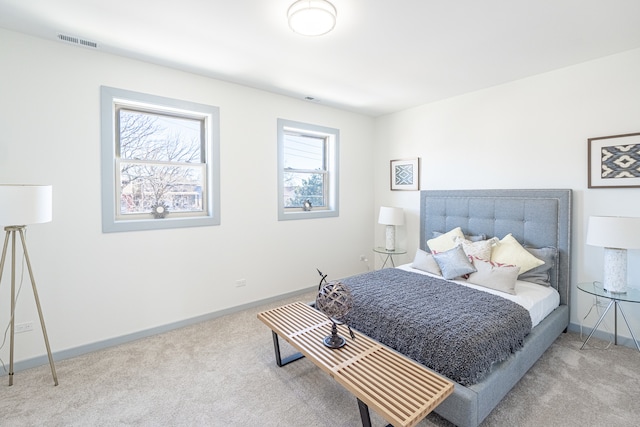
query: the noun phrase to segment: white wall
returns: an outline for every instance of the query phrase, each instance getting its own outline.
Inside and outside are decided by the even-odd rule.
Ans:
[[[0,82],[0,183],[38,183],[54,185],[54,222],[28,227],[29,250],[52,348],[55,353],[314,286],[318,283],[317,266],[335,279],[367,270],[359,255],[371,253],[374,222],[372,155],[373,119],[307,102],[78,47],[0,30],[0,61],[3,67]],[[101,233],[99,86],[103,85],[218,106],[221,118],[221,226],[105,234]],[[277,117],[340,129],[340,214],[338,218],[277,222]],[[36,331],[16,335],[16,361],[42,356],[45,352],[28,278],[17,306],[16,322],[36,321]],[[9,302],[9,271],[7,265],[0,289],[0,328],[8,323]],[[0,351],[0,358],[7,361],[8,345]],[[246,279],[246,287],[235,288],[237,279]]]
[[[0,130],[0,183],[42,183],[54,185],[54,222],[28,227],[29,249],[54,353],[307,288],[317,283],[316,266],[336,278],[365,271],[360,254],[381,265],[371,252],[372,245],[384,242],[384,228],[375,222],[379,205],[404,206],[408,225],[398,228],[399,245],[408,248],[408,254],[395,260],[409,262],[418,246],[418,192],[389,191],[389,159],[422,157],[421,189],[510,188],[570,188],[574,190],[573,283],[572,323],[578,324],[593,300],[575,289],[576,282],[601,279],[602,249],[584,246],[584,236],[588,215],[640,215],[640,189],[586,189],[587,138],[640,131],[640,81],[640,49],[379,118],[371,118],[141,62],[0,30]],[[221,134],[222,226],[214,227],[107,234],[101,233],[99,91],[100,84],[221,107]],[[338,128],[341,132],[341,160],[340,217],[313,221],[277,221],[276,121],[278,117]],[[16,336],[16,361],[43,356],[44,348],[29,284],[26,279],[16,314],[16,322],[35,321],[37,330]],[[0,325],[7,325],[9,272],[7,265],[0,286]],[[629,282],[640,288],[640,251],[629,251]],[[640,335],[640,305],[624,305],[632,326]],[[246,279],[247,287],[235,288],[236,279]],[[0,358],[7,361],[8,346],[0,350]],[[593,313],[584,324],[590,326],[596,322]],[[622,325],[619,334],[630,336]]]
[[[576,282],[602,280],[603,248],[585,246],[586,221],[590,215],[640,216],[640,189],[587,189],[587,138],[640,132],[640,49],[624,53],[423,106],[380,118],[376,123],[375,177],[376,189],[376,206],[388,205],[405,207],[408,223],[402,231],[401,244],[409,249],[404,261],[410,262],[418,245],[418,192],[389,192],[389,160],[417,156],[422,158],[421,189],[556,188],[571,188],[574,192],[573,217],[572,301],[571,322],[578,326],[591,306],[593,298],[577,290]],[[640,250],[629,251],[629,283],[640,289]],[[624,308],[636,336],[640,336],[640,304],[624,303]],[[593,326],[597,318],[594,311],[584,322],[584,326]],[[618,333],[626,337],[630,335],[623,323],[619,323]],[[376,241],[383,241],[383,231],[380,225],[376,230]],[[613,331],[612,317],[604,323]]]

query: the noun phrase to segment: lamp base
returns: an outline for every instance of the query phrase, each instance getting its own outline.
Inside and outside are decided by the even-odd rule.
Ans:
[[[19,226],[8,226],[4,228],[6,232],[2,254],[0,261],[0,284],[7,254],[9,241],[11,238],[11,286],[10,295],[11,299],[10,314],[11,318],[9,323],[10,329],[9,370],[8,374],[9,382],[9,386],[13,386],[14,370],[14,359],[15,311],[17,298],[16,289],[16,234],[19,234],[23,250],[24,262],[26,263],[32,286],[32,289],[43,335],[49,362],[55,386],[59,385],[47,333],[43,316],[41,306],[26,244],[25,233],[26,226],[23,225]]]
[[[624,294],[627,290],[627,249],[608,248],[604,248],[604,269],[603,288],[612,293]]]
[[[386,226],[385,235],[385,249],[388,251],[394,251],[395,249],[395,226],[393,225],[388,225]]]

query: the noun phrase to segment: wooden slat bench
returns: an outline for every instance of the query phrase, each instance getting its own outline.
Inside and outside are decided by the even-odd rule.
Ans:
[[[372,408],[394,427],[414,426],[419,422],[453,392],[453,384],[449,381],[410,359],[366,336],[354,330],[356,340],[350,339],[348,329],[341,324],[338,328],[339,334],[347,339],[347,344],[339,349],[330,349],[323,344],[323,338],[331,333],[331,322],[326,316],[308,305],[300,302],[287,305],[259,313],[257,317],[272,330],[277,365],[283,366],[304,356],[310,360],[357,397],[363,426],[367,427],[371,425],[368,407]],[[278,336],[284,339],[301,353],[284,360],[281,359]]]

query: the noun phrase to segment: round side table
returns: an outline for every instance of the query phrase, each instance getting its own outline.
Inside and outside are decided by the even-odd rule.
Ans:
[[[640,303],[640,290],[629,287],[625,293],[615,293],[605,290],[600,282],[586,282],[577,284],[579,290],[592,295],[609,299],[610,301],[608,305],[585,341],[581,347],[583,349],[604,318],[611,307],[614,306],[614,335],[615,345],[617,345],[617,314],[619,310],[639,352],[640,346],[634,335],[625,315],[620,302]]]
[[[406,250],[398,248],[394,250],[387,250],[386,248],[382,247],[376,247],[372,250],[377,253],[384,255],[386,255],[386,257],[382,266],[381,269],[384,269],[388,261],[390,261],[392,266],[395,267],[395,265],[393,259],[393,255],[397,255],[406,254]]]

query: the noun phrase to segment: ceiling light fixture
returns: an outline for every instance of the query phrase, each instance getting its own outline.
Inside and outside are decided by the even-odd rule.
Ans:
[[[291,5],[287,12],[289,27],[296,33],[307,36],[318,36],[326,34],[334,28],[336,23],[337,10],[329,1],[323,0],[298,0]]]

